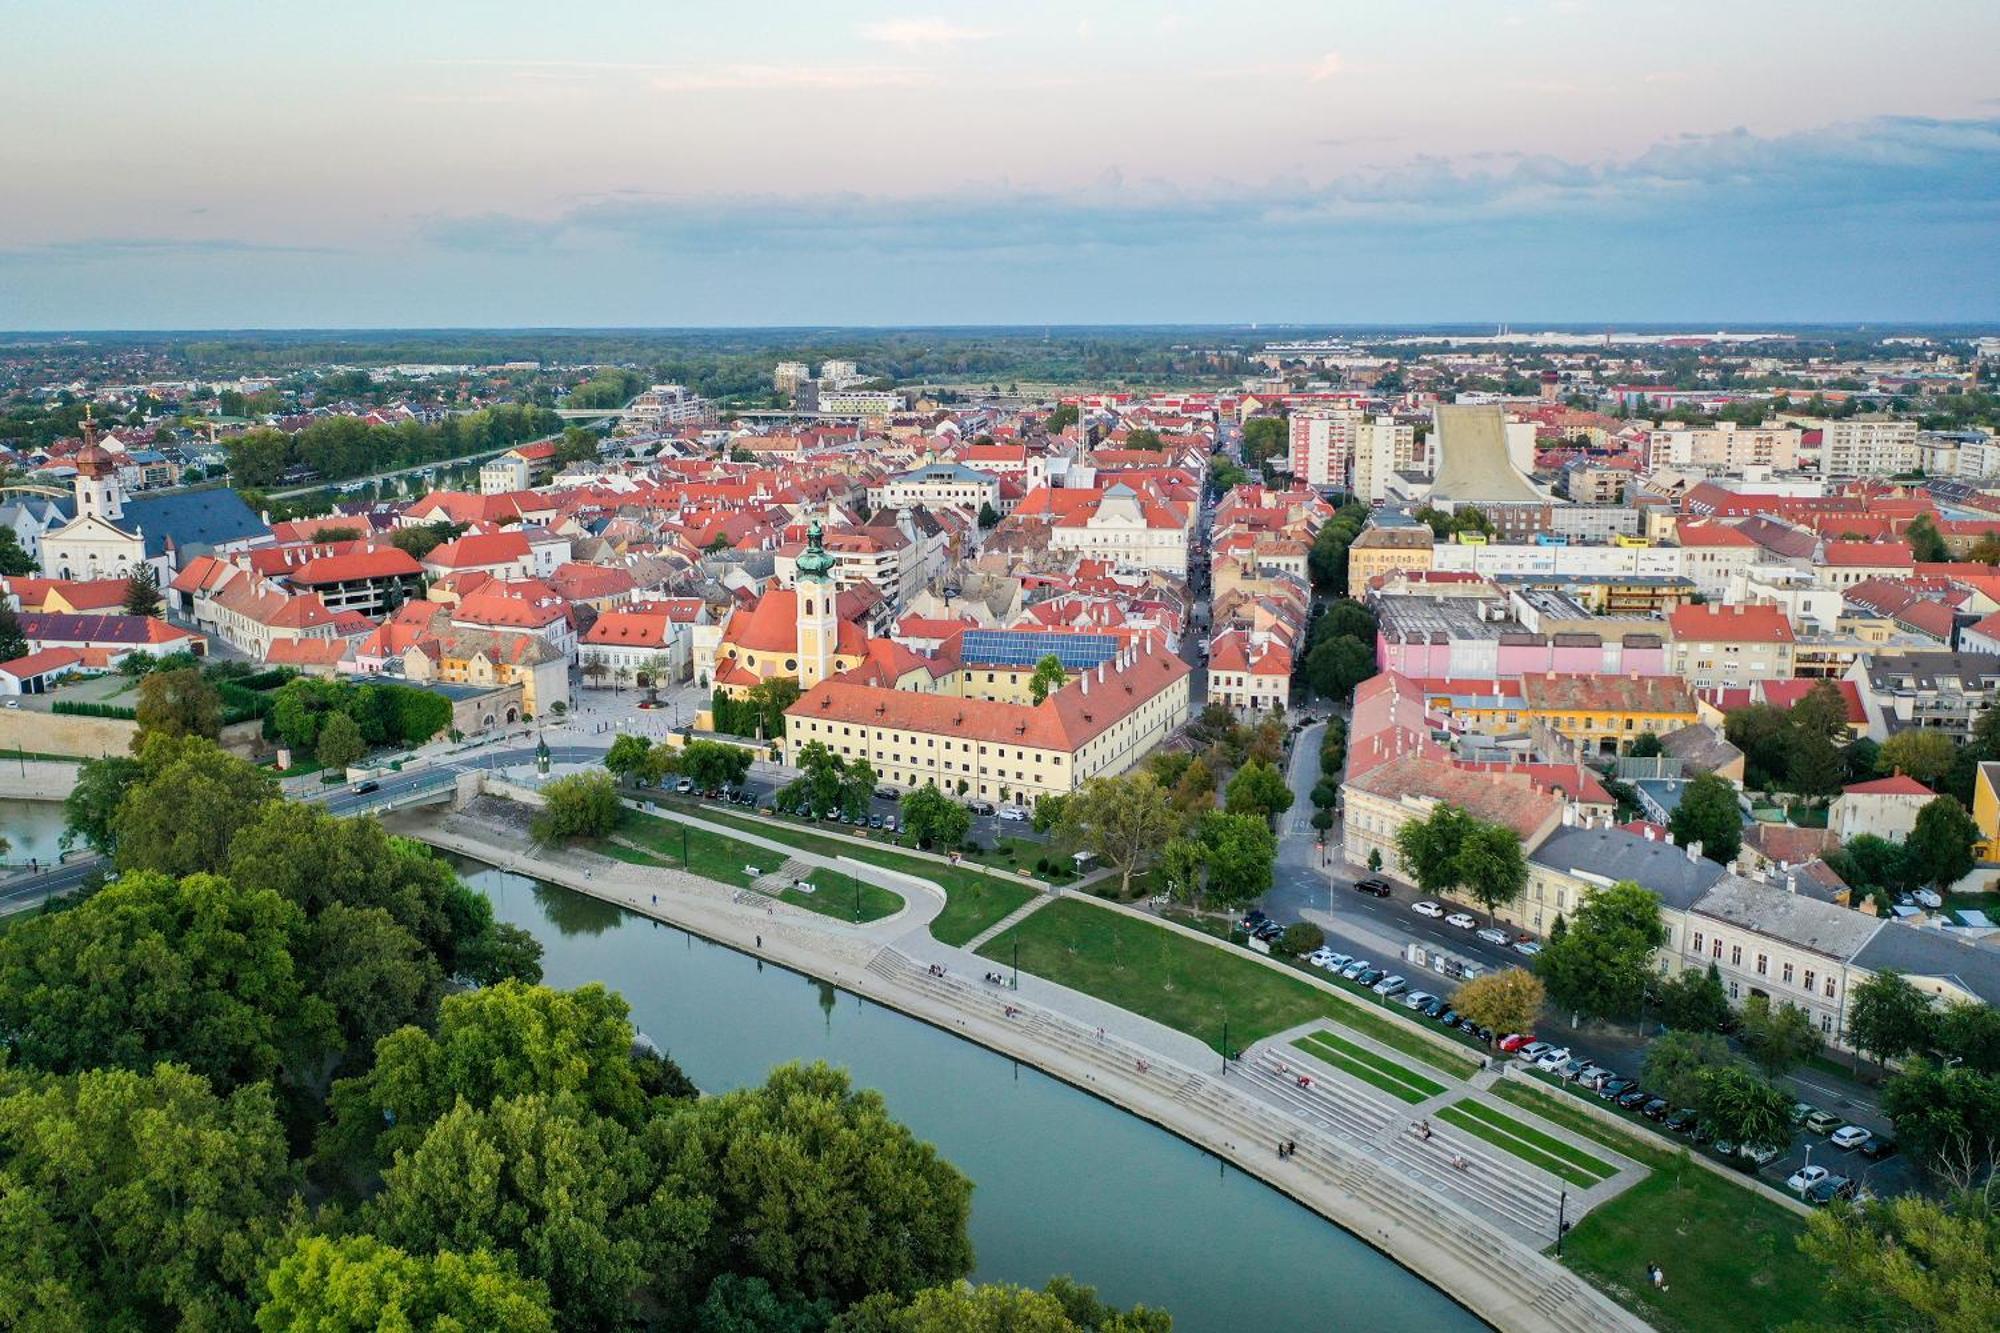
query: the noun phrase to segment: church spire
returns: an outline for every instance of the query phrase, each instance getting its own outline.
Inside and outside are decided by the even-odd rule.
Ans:
[[[797,558],[796,567],[798,577],[826,581],[830,576],[834,560],[825,552],[823,544],[823,530],[820,518],[816,514],[808,524],[807,549]]]

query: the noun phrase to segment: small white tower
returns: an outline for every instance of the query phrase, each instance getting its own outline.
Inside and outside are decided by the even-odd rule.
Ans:
[[[831,576],[833,559],[824,552],[822,526],[817,516],[809,523],[807,548],[796,561],[798,681],[802,691],[810,689],[833,674],[833,659],[838,635],[837,590]]]
[[[118,478],[116,457],[97,442],[94,423],[87,408],[82,426],[85,444],[73,461],[77,471],[75,494],[78,518],[96,517],[113,524],[122,516],[122,490]]]

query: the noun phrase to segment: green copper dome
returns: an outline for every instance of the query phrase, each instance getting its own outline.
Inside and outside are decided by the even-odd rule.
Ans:
[[[834,561],[824,550],[821,519],[814,517],[809,524],[806,550],[797,558],[796,567],[798,577],[822,580],[829,578]]]

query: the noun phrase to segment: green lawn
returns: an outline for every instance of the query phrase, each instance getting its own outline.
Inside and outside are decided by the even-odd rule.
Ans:
[[[618,833],[652,853],[661,864],[682,867],[684,833],[687,871],[698,876],[739,887],[748,886],[757,877],[744,872],[746,866],[757,866],[761,872],[775,871],[781,859],[776,853],[731,838],[655,816],[628,810]]]
[[[1727,1333],[1743,1330],[1830,1326],[1835,1322],[1824,1302],[1825,1274],[1796,1248],[1804,1220],[1770,1200],[1671,1151],[1601,1123],[1557,1093],[1505,1079],[1494,1088],[1495,1094],[1652,1168],[1648,1178],[1594,1209],[1575,1225],[1565,1242],[1562,1262],[1661,1329]],[[1646,1282],[1646,1264],[1656,1262],[1666,1270],[1668,1291],[1658,1292]]]
[[[1295,1047],[1343,1072],[1390,1094],[1399,1099],[1412,1104],[1425,1100],[1425,1095],[1399,1080],[1357,1060],[1351,1059],[1333,1047],[1298,1039],[1292,1043]]]
[[[1548,1155],[1557,1157],[1598,1179],[1606,1179],[1616,1174],[1617,1169],[1570,1144],[1525,1124],[1483,1103],[1468,1099],[1455,1105],[1462,1113],[1475,1117]]]
[[[1393,1090],[1406,1101],[1417,1102],[1442,1093],[1444,1086],[1370,1050],[1330,1033],[1321,1031],[1308,1034],[1294,1043],[1310,1053],[1346,1067],[1358,1064],[1395,1083]]]
[[[1183,909],[1169,908],[1161,912],[1164,918],[1186,927],[1225,941],[1231,939],[1235,929],[1232,921],[1228,918],[1200,914]]]
[[[1238,1050],[1274,1033],[1320,1019],[1330,1019],[1456,1076],[1470,1072],[1477,1065],[1434,1047],[1386,1012],[1375,1012],[1326,993],[1235,948],[1212,944],[1077,898],[1064,897],[988,942],[980,954],[995,961],[1011,961],[1018,940],[1022,968],[1151,1018],[1221,1050],[1225,1018],[1230,1048]]]
[[[903,854],[869,843],[861,843],[819,835],[790,822],[764,817],[747,817],[704,807],[689,807],[689,813],[704,820],[779,841],[796,848],[830,857],[843,856],[938,883],[945,891],[948,904],[931,925],[932,935],[945,944],[964,944],[1029,901],[1039,891],[1019,879]],[[772,854],[759,851],[767,860]]]
[[[1467,1102],[1441,1108],[1435,1114],[1439,1119],[1491,1144],[1536,1168],[1581,1188],[1587,1188],[1599,1182],[1599,1177],[1551,1154],[1543,1152],[1504,1129],[1466,1112],[1463,1107],[1477,1104]]]
[[[837,872],[818,870],[808,878],[816,887],[810,894],[789,886],[778,895],[782,901],[840,920],[867,923],[890,916],[903,909],[904,899],[895,892]]]

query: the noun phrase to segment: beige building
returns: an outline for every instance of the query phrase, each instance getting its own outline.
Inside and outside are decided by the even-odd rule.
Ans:
[[[867,760],[883,781],[906,789],[932,784],[949,794],[1026,807],[1042,794],[1068,794],[1090,778],[1122,773],[1185,722],[1189,711],[1190,671],[1186,663],[1148,638],[1104,664],[1081,673],[1036,705],[831,680],[819,682],[786,712],[785,763],[797,767],[803,747],[817,741],[847,760]]]
[[[1828,420],[1821,423],[1820,474],[1831,477],[1886,477],[1913,472],[1920,466],[1921,454],[1918,442],[1918,425],[1916,421],[1854,418],[1843,420]]]
[[[1482,819],[1512,828],[1530,848],[1560,825],[1564,800],[1556,792],[1537,786],[1526,773],[1473,772],[1425,755],[1405,754],[1379,764],[1342,784],[1343,820],[1343,855],[1352,865],[1369,865],[1371,853],[1379,855],[1382,869],[1400,878],[1409,879],[1395,841],[1397,832],[1409,821],[1426,819],[1439,804],[1455,805]]]
[[[1918,813],[1937,797],[1936,793],[1906,775],[1898,773],[1890,777],[1848,786],[1829,808],[1828,828],[1842,844],[1866,833],[1900,844],[1914,828]]]
[[[1369,527],[1359,534],[1348,549],[1348,596],[1358,598],[1364,595],[1373,578],[1396,572],[1426,572],[1433,567],[1435,540],[1432,530],[1426,525],[1416,524],[1408,527]]]

